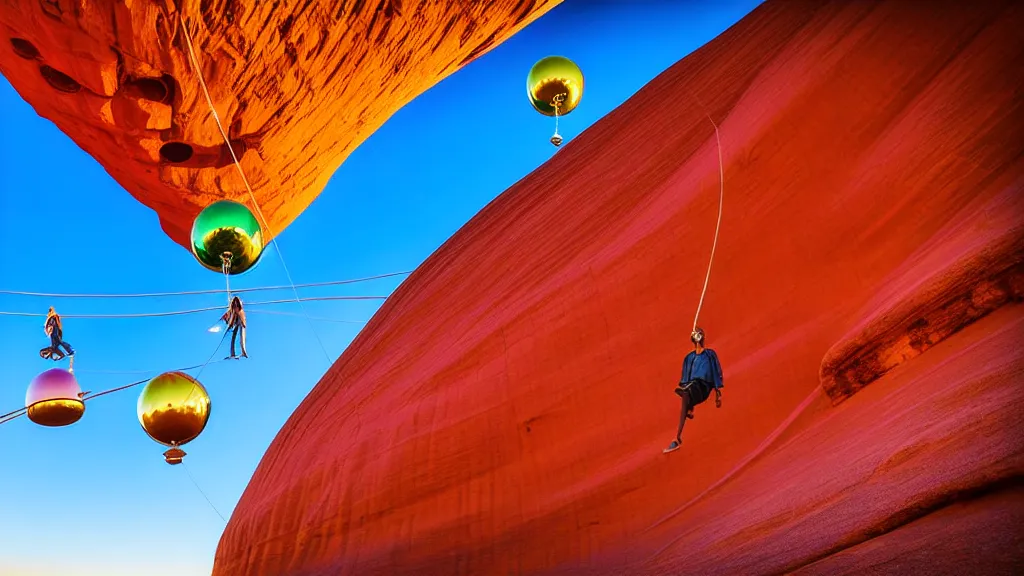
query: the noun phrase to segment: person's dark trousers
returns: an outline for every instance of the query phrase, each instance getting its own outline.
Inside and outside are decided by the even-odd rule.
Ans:
[[[67,354],[72,355],[75,353],[73,349],[70,344],[64,341],[60,338],[55,335],[51,335],[51,345],[52,349],[57,350],[63,348]]]

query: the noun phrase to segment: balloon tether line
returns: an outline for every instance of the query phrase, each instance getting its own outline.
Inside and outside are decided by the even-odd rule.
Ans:
[[[226,525],[226,520],[199,485],[189,470],[184,460],[182,460],[181,464],[192,483],[204,498],[212,509]]]
[[[199,377],[200,377],[205,369],[211,362],[223,345],[229,330],[225,330],[219,342],[217,347],[200,368],[199,370],[193,378],[193,382],[189,392],[182,403],[183,404],[189,401],[197,386]]]
[[[230,252],[224,252],[222,255],[222,271],[224,275],[226,284],[226,290],[227,300],[229,308],[231,304],[230,278],[231,258],[232,256]]]
[[[554,133],[550,140],[556,147],[560,146],[562,142],[562,139],[558,132],[559,120],[559,114],[560,108],[566,97],[566,93],[559,93],[552,98],[551,104],[554,108],[555,128]]]
[[[193,46],[190,33],[180,12],[178,19],[187,46],[191,64],[195,71],[199,80],[201,88],[215,122],[231,156],[234,164],[242,179],[254,207],[263,225],[276,249],[298,304],[302,310],[313,333],[330,365],[334,363],[320,338],[299,297],[278,242],[261,210],[248,180],[227,134],[217,113],[196,55]]]

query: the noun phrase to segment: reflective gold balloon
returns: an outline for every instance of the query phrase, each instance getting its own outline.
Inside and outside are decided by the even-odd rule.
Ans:
[[[527,80],[527,92],[532,106],[540,113],[549,116],[556,116],[556,106],[558,116],[567,115],[577,107],[582,97],[584,86],[584,79],[580,68],[569,59],[559,56],[549,56],[540,60],[531,68]]]
[[[54,368],[38,374],[31,382],[27,390],[25,403],[28,418],[38,425],[54,427],[65,426],[75,423],[83,416],[85,408],[80,388],[73,374],[61,368]]]
[[[162,374],[149,381],[139,396],[137,407],[138,417],[143,428],[152,439],[166,446],[175,447],[186,444],[199,436],[205,427],[210,415],[211,402],[206,390],[199,382],[183,372],[174,371]]]
[[[191,233],[191,245],[194,256],[206,268],[220,272],[223,268],[224,257],[226,253],[230,259],[229,274],[240,274],[250,269],[258,262],[264,247],[264,240],[259,222],[246,206],[229,200],[222,200],[208,206],[198,215],[194,221]]]

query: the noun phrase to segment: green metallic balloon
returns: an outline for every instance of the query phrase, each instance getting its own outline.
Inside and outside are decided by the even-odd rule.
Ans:
[[[527,80],[527,92],[532,106],[539,112],[547,116],[556,116],[556,102],[558,116],[567,115],[577,107],[582,97],[584,86],[584,80],[582,72],[576,64],[567,58],[560,56],[549,56],[540,60],[531,68]]]
[[[221,272],[223,268],[223,255],[230,252],[230,274],[240,274],[250,269],[258,262],[264,247],[264,240],[259,222],[246,206],[230,200],[221,200],[204,208],[194,221],[191,233],[191,248],[196,259],[205,267],[214,271]]]

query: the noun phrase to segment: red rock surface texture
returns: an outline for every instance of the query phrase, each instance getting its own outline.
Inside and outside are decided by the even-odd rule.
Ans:
[[[1024,4],[1017,2],[806,2],[768,1],[708,45],[676,64],[480,212],[402,285],[295,412],[271,445],[229,521],[216,554],[215,575],[513,574],[999,574],[1022,573],[1021,480],[1024,469],[1024,306],[1014,297],[965,321],[862,382],[835,405],[820,383],[825,355],[868,333],[892,340],[913,309],[928,317],[947,317],[942,299],[921,291],[949,285],[964,295],[963,261],[1019,234],[1024,217]],[[701,322],[725,369],[724,406],[699,405],[677,453],[661,454],[675,432],[680,403],[674,393],[708,259],[718,206],[718,153],[707,113],[720,124],[725,166],[725,220]],[[898,310],[898,321],[876,323],[885,310]]]
[[[315,199],[347,155],[407,102],[553,7],[560,0],[477,0],[461,2],[382,0],[273,0],[0,0],[0,71],[39,115],[52,121],[95,159],[133,196],[158,214],[164,232],[186,248],[192,221],[202,208],[223,197],[253,205],[201,90],[197,74],[191,65],[178,17],[182,16],[190,32],[215,106],[269,224],[269,234],[279,233]]]

